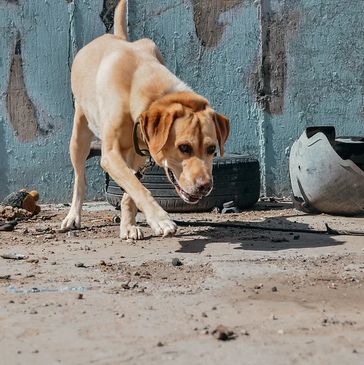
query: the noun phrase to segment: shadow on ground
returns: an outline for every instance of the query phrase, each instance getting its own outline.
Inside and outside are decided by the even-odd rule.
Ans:
[[[291,249],[297,249],[323,247],[342,245],[345,241],[342,236],[326,234],[308,233],[297,233],[293,230],[312,230],[309,224],[293,222],[288,220],[289,216],[285,217],[280,216],[278,217],[270,217],[259,223],[250,223],[256,226],[264,228],[271,227],[289,229],[293,231],[287,232],[281,232],[271,231],[264,229],[252,229],[225,227],[195,227],[195,231],[190,233],[183,233],[182,236],[188,238],[179,240],[181,247],[176,252],[182,253],[198,253],[203,252],[208,244],[215,243],[222,243],[231,244],[236,249],[240,250],[263,251],[277,251]],[[249,224],[249,221],[233,221],[236,223]]]

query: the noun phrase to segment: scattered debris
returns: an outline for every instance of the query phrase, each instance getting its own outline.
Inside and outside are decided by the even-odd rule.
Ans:
[[[234,331],[228,329],[226,326],[222,325],[218,325],[212,332],[212,335],[217,339],[222,341],[226,341],[235,339],[237,336],[234,332]]]
[[[82,292],[93,289],[89,287],[71,287],[51,288],[38,288],[36,287],[28,289],[17,289],[16,287],[10,286],[8,288],[8,292],[15,294],[25,294],[34,293],[53,292],[57,292],[61,293],[66,292]]]
[[[254,225],[249,223],[246,224],[237,222],[220,222],[198,221],[184,221],[174,220],[177,226],[184,227],[209,227],[230,228],[241,229],[260,230],[276,232],[289,232],[314,234],[327,235],[327,234],[332,235],[362,236],[364,236],[364,231],[355,231],[339,230],[335,230],[331,228],[326,224],[326,230],[310,229],[304,229],[284,228]]]
[[[36,204],[39,199],[39,193],[36,191],[27,192],[25,189],[23,189],[16,192],[12,193],[5,197],[2,203],[3,206],[8,207],[23,209],[31,213],[31,215],[35,215],[39,213],[41,209],[39,205]]]
[[[182,266],[183,264],[180,260],[179,258],[173,258],[172,261],[172,265],[175,266]]]
[[[20,208],[15,208],[10,206],[6,206],[0,205],[0,218],[10,221],[16,219],[28,219],[32,217],[32,213],[24,209]]]
[[[15,227],[16,226],[8,223],[4,223],[6,224],[1,224],[0,227],[0,231],[14,231]]]
[[[119,215],[116,215],[112,218],[112,222],[115,223],[120,223],[121,221],[121,219]]]
[[[35,264],[39,263],[39,259],[33,258],[29,259],[27,259],[26,262],[30,263],[34,263]]]
[[[85,264],[81,262],[79,262],[75,264],[76,267],[81,268],[85,268],[88,266],[85,266]]]
[[[221,212],[223,214],[236,213],[240,213],[241,211],[242,210],[235,206],[235,202],[233,201],[228,201],[230,202],[223,203],[223,208]]]
[[[0,255],[3,259],[16,260],[24,260],[28,259],[28,256],[26,255],[21,254],[17,253],[7,253]]]

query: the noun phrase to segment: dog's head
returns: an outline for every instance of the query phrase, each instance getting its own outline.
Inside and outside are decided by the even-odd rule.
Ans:
[[[204,196],[208,195],[211,191],[213,186],[212,169],[212,160],[219,148],[221,156],[224,152],[224,145],[228,137],[230,129],[229,120],[225,117],[215,112],[209,105],[206,99],[191,92],[182,92],[169,95],[152,104],[148,110],[141,115],[140,121],[142,133],[152,156],[158,165],[164,167],[167,177],[175,187],[177,192],[184,201],[191,204],[196,203]]]

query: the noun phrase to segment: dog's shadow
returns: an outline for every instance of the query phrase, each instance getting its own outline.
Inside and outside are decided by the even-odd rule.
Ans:
[[[324,247],[341,245],[345,243],[342,238],[336,235],[317,233],[297,233],[293,230],[313,230],[308,224],[292,222],[285,217],[280,216],[266,219],[270,221],[268,223],[264,221],[260,223],[253,222],[254,226],[271,227],[280,227],[286,229],[292,229],[292,232],[280,232],[265,230],[241,228],[223,227],[207,227],[209,226],[195,228],[193,233],[184,232],[181,236],[190,238],[178,240],[181,246],[176,252],[181,253],[200,253],[204,251],[207,245],[214,243],[223,243],[235,246],[234,249],[242,250],[263,251],[277,251],[289,249],[295,249]],[[244,221],[243,224],[250,224]]]

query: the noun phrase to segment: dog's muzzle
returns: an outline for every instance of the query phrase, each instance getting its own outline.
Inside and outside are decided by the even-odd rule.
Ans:
[[[198,203],[200,199],[204,196],[209,194],[212,190],[212,186],[209,186],[208,189],[207,193],[199,193],[199,195],[193,195],[188,193],[184,190],[182,189],[178,183],[177,179],[174,174],[172,170],[167,167],[165,167],[166,174],[169,180],[174,186],[176,190],[179,195],[186,203],[190,204],[194,204]],[[206,186],[202,188],[205,192]]]

